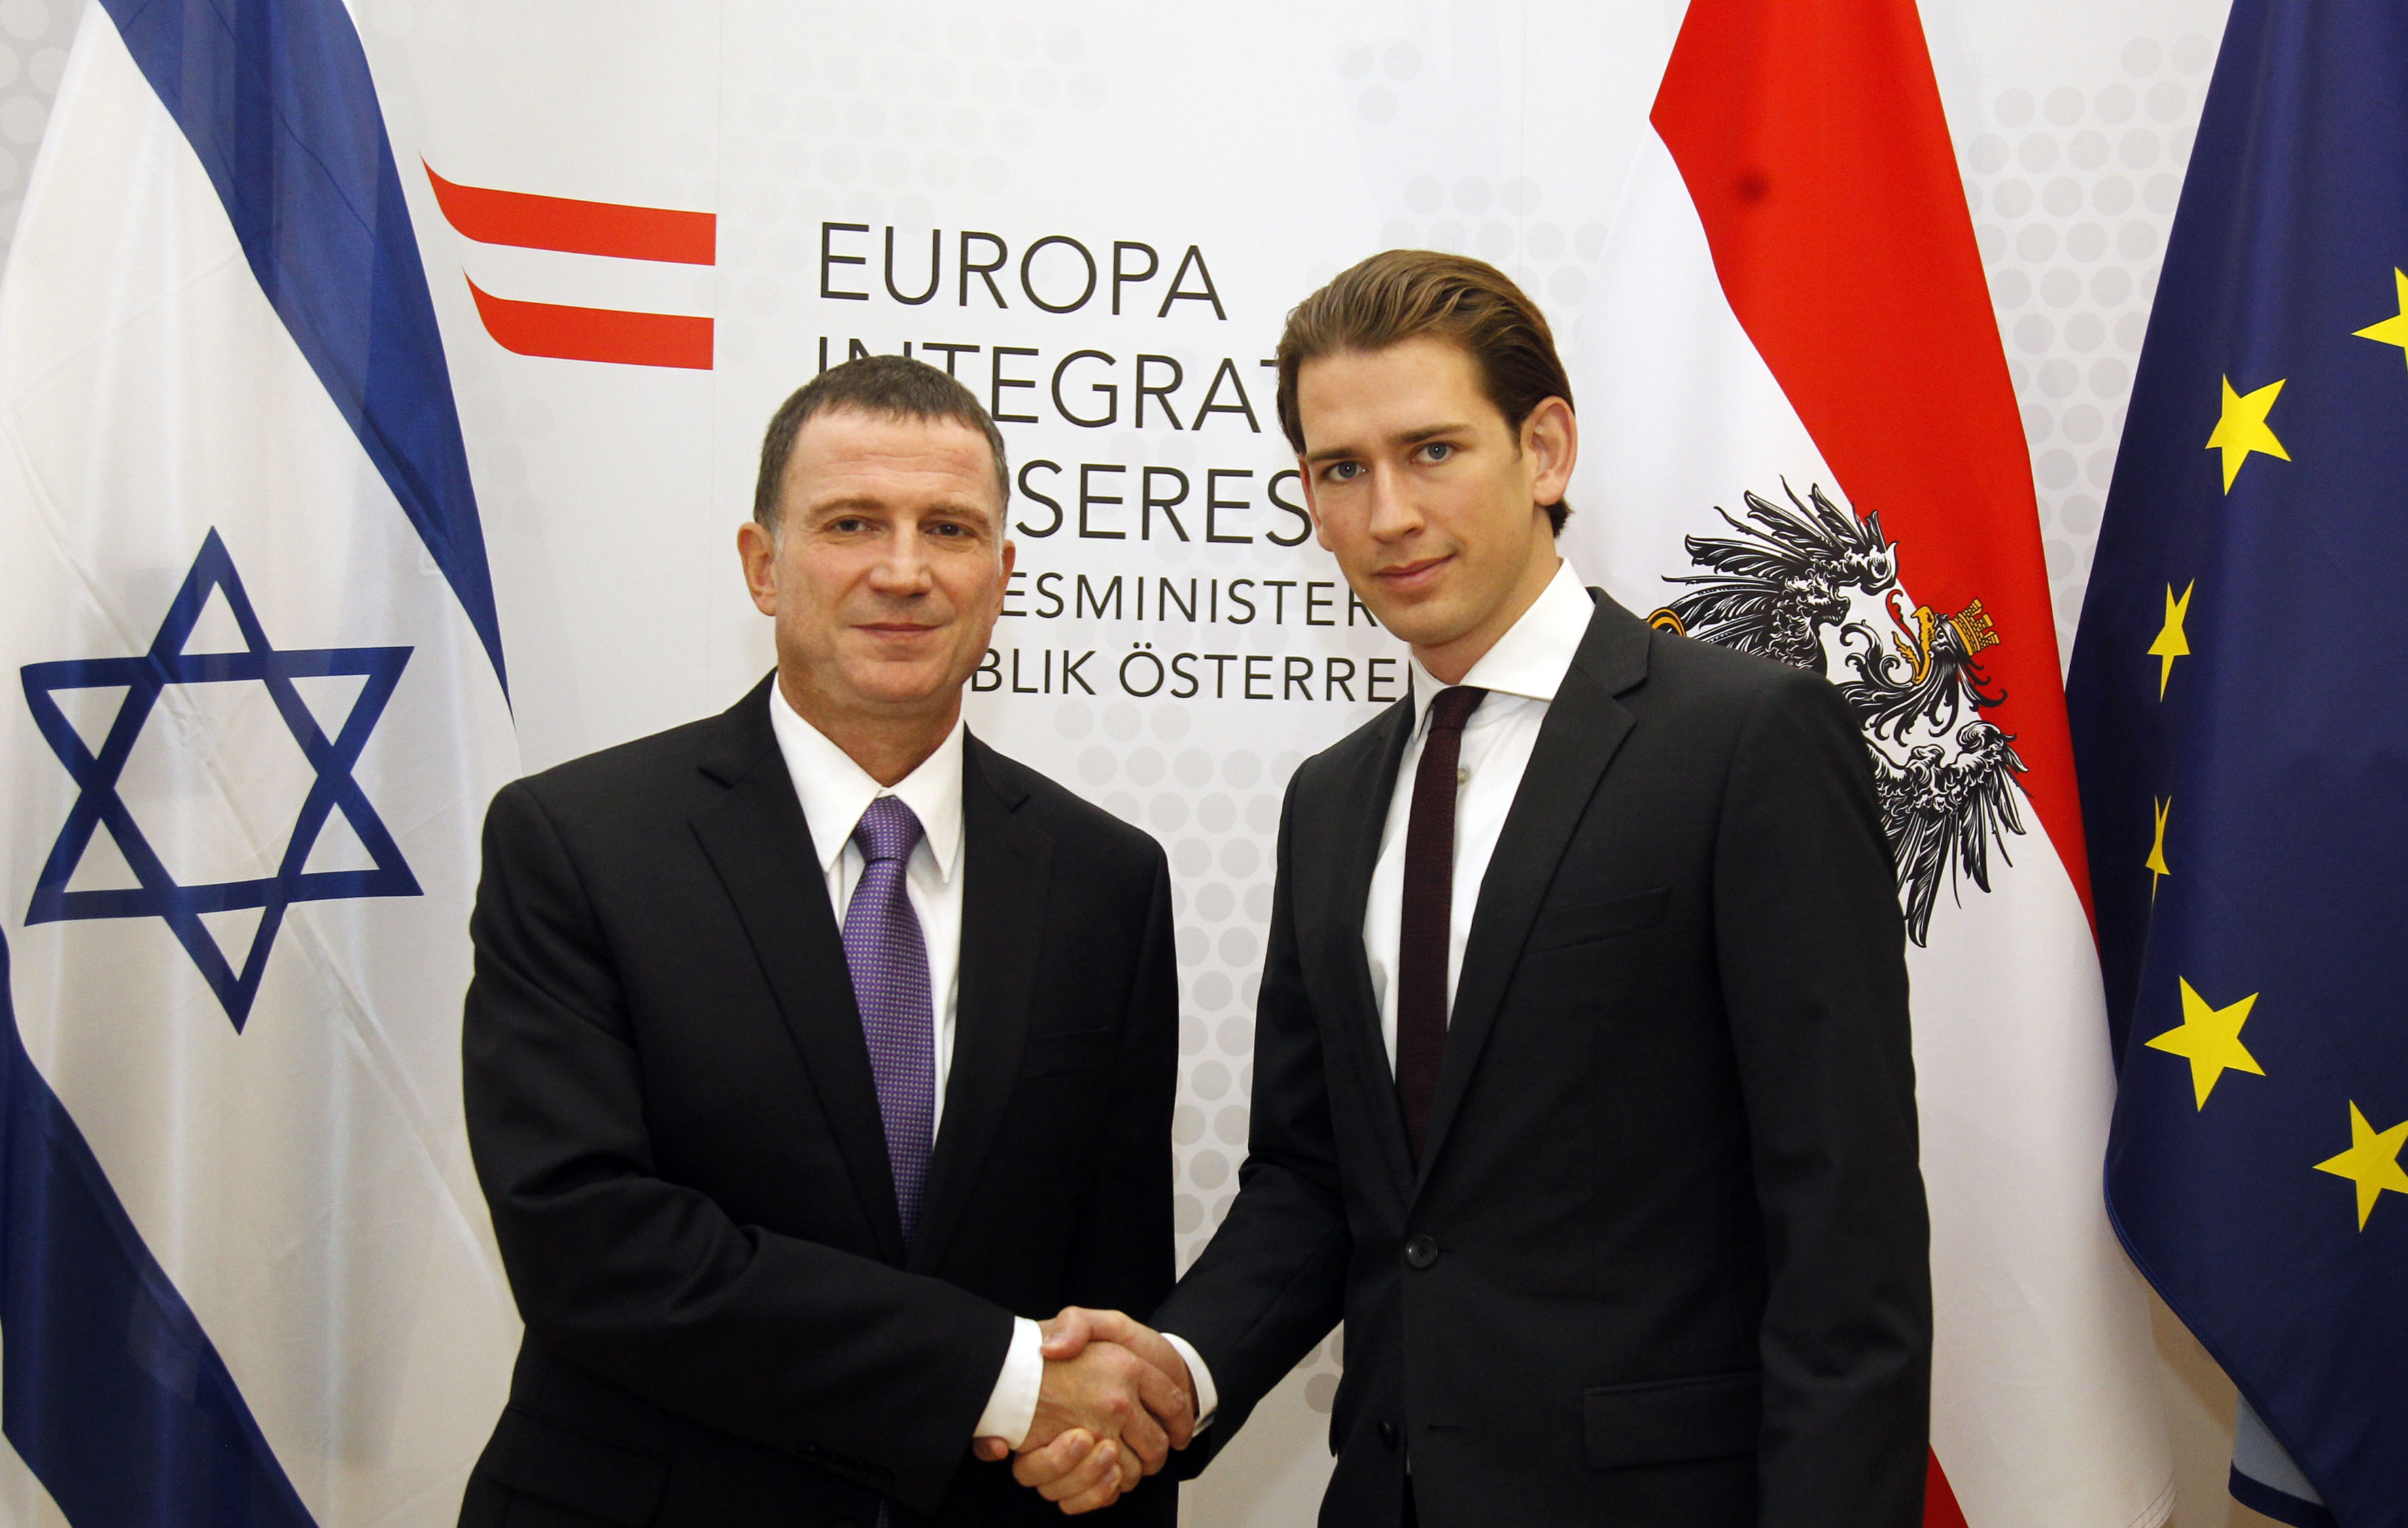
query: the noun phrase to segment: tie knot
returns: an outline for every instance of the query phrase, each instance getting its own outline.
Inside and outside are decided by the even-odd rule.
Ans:
[[[1488,692],[1477,687],[1455,685],[1440,690],[1430,703],[1430,726],[1433,730],[1442,729],[1459,731]]]
[[[868,862],[907,859],[923,836],[923,825],[906,803],[892,795],[875,798],[860,820],[852,837]]]

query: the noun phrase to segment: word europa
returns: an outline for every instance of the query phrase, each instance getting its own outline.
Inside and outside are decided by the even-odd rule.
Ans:
[[[1097,651],[989,649],[970,680],[974,692],[1025,695],[1098,695],[1095,683],[1117,684],[1120,693],[1135,698],[1198,699],[1209,684],[1211,699],[1356,701],[1355,685],[1362,684],[1361,701],[1392,702],[1404,697],[1403,659],[1388,656],[1367,658],[1180,652],[1160,656],[1149,643],[1138,643],[1112,667],[1087,668],[1100,656]]]
[[[1380,625],[1351,589],[1334,582],[1284,579],[1177,579],[1158,576],[1152,579],[1154,621],[1178,619],[1193,624],[1251,625],[1261,619],[1273,626],[1288,626],[1293,615],[1303,626],[1353,628],[1359,622],[1377,630]],[[1149,579],[1144,575],[1096,577],[1017,569],[1010,577],[1001,613],[1005,618],[1148,620]],[[1023,607],[1014,602],[1034,599],[1034,605]]]
[[[1016,268],[1018,292],[1034,307],[1052,315],[1081,311],[1105,287],[1104,271],[1093,252],[1076,238],[1054,233],[1025,245]],[[870,233],[869,224],[823,222],[820,296],[830,300],[871,301],[866,268],[856,272],[838,267],[867,267],[870,259],[852,240]],[[992,233],[960,230],[955,252],[955,307],[970,307],[973,277],[996,310],[1011,307],[996,276],[1012,264],[1006,238]],[[916,271],[898,281],[896,228],[884,227],[883,290],[890,301],[906,306],[923,306],[936,298],[944,283],[945,231],[930,229],[924,281]],[[1133,240],[1115,240],[1111,244],[1109,298],[1111,315],[1121,316],[1125,289],[1153,281],[1161,271],[1161,255],[1152,245]],[[1179,300],[1207,303],[1219,320],[1227,319],[1199,247],[1191,244],[1176,267],[1154,316],[1167,317]],[[905,263],[915,263],[914,239],[906,245]],[[1143,269],[1135,268],[1131,256],[1143,256]],[[846,252],[837,250],[838,238],[846,240]]]
[[[1047,373],[1044,350],[1033,347],[921,341],[917,342],[922,360],[941,353],[947,373],[975,387],[979,377],[960,373],[961,357],[987,352],[986,397],[989,412],[1000,424],[1045,422],[1041,413],[1015,411],[1050,397],[1055,419],[1083,428],[1105,428],[1121,423],[1125,386],[1133,427],[1141,429],[1156,419],[1173,430],[1200,431],[1210,416],[1224,414],[1243,419],[1252,433],[1263,433],[1262,423],[1241,380],[1240,365],[1234,357],[1222,357],[1199,394],[1179,401],[1189,373],[1178,357],[1139,353],[1126,364],[1104,350],[1081,349],[1063,355]],[[848,338],[844,360],[861,359],[873,353],[859,338]],[[818,344],[818,368],[824,372],[830,365],[830,337],[821,336]],[[906,339],[898,352],[907,358],[914,356],[914,343]],[[1277,361],[1264,358],[1254,364],[1275,369]],[[1037,396],[1023,398],[1021,389]]]

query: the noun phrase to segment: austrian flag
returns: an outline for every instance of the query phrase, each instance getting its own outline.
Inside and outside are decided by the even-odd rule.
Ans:
[[[1913,0],[1693,0],[1667,69],[1603,265],[1606,288],[1574,339],[1586,437],[1569,541],[1576,561],[1662,627],[1817,670],[1838,685],[1864,728],[1906,911],[1925,1181],[1931,1213],[1936,1337],[1928,1523],[1984,1528],[2130,1528],[2162,1521],[2172,1502],[2143,1291],[2110,1231],[2098,1187],[2113,1088],[2072,760],[2028,460],[1925,40]]]

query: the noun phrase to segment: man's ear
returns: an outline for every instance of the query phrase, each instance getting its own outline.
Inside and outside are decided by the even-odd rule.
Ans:
[[[774,617],[777,612],[777,591],[774,572],[775,541],[774,534],[756,521],[747,520],[739,526],[737,541],[748,590],[757,609],[763,613]]]
[[[1299,484],[1303,492],[1316,543],[1326,550],[1333,550],[1328,540],[1318,506],[1314,483],[1315,480],[1310,464],[1300,454],[1296,460]]]
[[[1569,487],[1578,452],[1578,425],[1570,404],[1561,396],[1549,396],[1535,406],[1524,422],[1519,435],[1523,454],[1531,465],[1533,502],[1540,506],[1560,502]]]

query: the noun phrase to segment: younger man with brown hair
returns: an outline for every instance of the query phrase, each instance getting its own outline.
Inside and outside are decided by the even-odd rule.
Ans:
[[[1048,1351],[1107,1336],[1191,1378],[1208,1426],[1182,1464],[1194,1469],[1335,1322],[1347,1328],[1325,1524],[1611,1523],[1637,1528],[1909,1528],[1920,1521],[1928,1444],[1929,1298],[1899,912],[1863,741],[1839,695],[1817,675],[1662,632],[1577,579],[1555,550],[1579,432],[1546,321],[1504,275],[1473,259],[1399,250],[1352,267],[1293,311],[1278,351],[1280,418],[1299,460],[1318,538],[1382,623],[1412,645],[1412,694],[1297,770],[1287,794],[1257,1028],[1250,1155],[1226,1224],[1152,1319],[1178,1347],[1122,1316],[1072,1312]],[[1043,1449],[1016,1463],[1025,1483],[1050,1483],[1076,1467]]]

